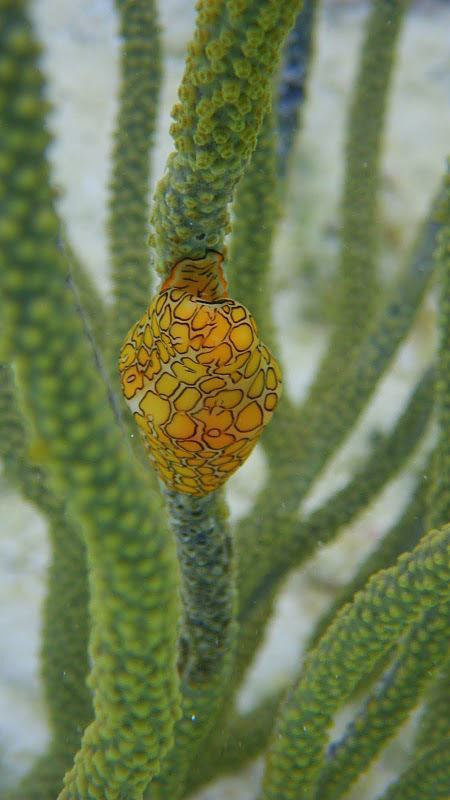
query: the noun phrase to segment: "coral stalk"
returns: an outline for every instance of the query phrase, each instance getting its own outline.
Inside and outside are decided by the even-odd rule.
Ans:
[[[424,690],[444,661],[448,651],[447,633],[450,621],[450,606],[444,603],[429,610],[411,628],[395,656],[394,663],[366,700],[363,707],[347,728],[342,738],[331,745],[328,759],[320,776],[316,792],[316,800],[336,800],[345,794],[357,778],[366,770],[379,751],[395,733],[417,703]]]
[[[430,689],[419,723],[415,745],[415,749],[416,753],[424,752],[430,747],[438,746],[440,742],[450,738],[450,659],[448,659],[441,672]]]
[[[229,284],[230,294],[252,310],[262,337],[272,348],[273,338],[270,297],[270,273],[272,250],[272,243],[279,215],[279,205],[277,201],[277,189],[274,123],[272,110],[268,107],[260,129],[255,149],[242,177],[237,185],[233,205],[233,226],[229,256]]]
[[[335,347],[347,360],[353,347],[362,337],[374,312],[379,294],[377,262],[378,258],[378,196],[381,148],[389,89],[394,66],[397,42],[410,0],[374,0],[366,30],[357,79],[354,87],[349,116],[345,158],[346,164],[342,203],[342,233],[340,257],[338,268],[338,295],[336,309],[337,328],[334,333],[330,356],[337,355]]]
[[[432,471],[433,477],[429,503],[429,522],[432,526],[443,524],[450,519],[450,356],[450,172],[447,176],[445,193],[437,214],[442,226],[437,241],[435,256],[439,293],[438,333],[439,339],[437,365],[436,398],[438,423],[440,434]]]
[[[418,758],[411,765],[386,791],[379,800],[422,800],[447,800],[450,783],[450,755],[449,738],[434,746],[429,748]]]
[[[306,98],[307,84],[313,55],[314,31],[319,4],[318,0],[305,0],[303,7],[298,15],[293,28],[287,40],[283,55],[277,97],[276,109],[277,115],[277,172],[281,178],[285,178],[294,144],[295,138],[301,122],[301,115]]]
[[[223,693],[233,664],[236,635],[236,612],[234,571],[232,541],[226,518],[226,507],[218,492],[197,499],[166,489],[166,495],[170,522],[176,536],[181,575],[181,592],[183,603],[183,615],[179,669],[181,674],[182,715],[175,727],[174,747],[162,764],[161,773],[150,785],[149,798],[172,800],[182,796],[189,770],[201,745],[210,733],[222,703]]]
[[[181,574],[181,592],[183,603],[182,661],[179,668],[188,683],[205,682],[219,667],[230,647],[230,631],[233,619],[234,596],[232,541],[226,518],[224,504],[216,492],[201,498],[191,498],[182,493],[166,490],[169,518],[176,536],[178,557]],[[223,524],[218,528],[215,523],[219,517]]]
[[[178,689],[175,665],[178,608],[175,552],[164,523],[159,502],[135,467],[110,408],[107,395],[66,282],[66,269],[57,245],[59,223],[54,210],[54,197],[49,185],[45,151],[50,138],[45,128],[45,104],[42,99],[43,81],[37,64],[38,50],[26,14],[27,4],[20,0],[8,6],[0,35],[2,58],[2,97],[6,97],[7,120],[0,132],[0,148],[6,169],[7,203],[0,216],[0,284],[6,316],[2,332],[4,342],[14,356],[27,409],[48,453],[48,468],[54,489],[67,498],[68,511],[78,520],[87,549],[90,587],[90,608],[93,624],[89,649],[93,665],[89,681],[94,697],[95,721],[85,730],[73,769],[67,774],[60,800],[114,800],[126,796],[128,800],[138,800],[172,742],[173,728],[178,712]]]
[[[387,532],[375,550],[362,562],[353,578],[340,593],[331,606],[319,620],[315,628],[309,644],[308,649],[316,645],[323,634],[333,620],[336,614],[344,605],[352,600],[356,593],[362,589],[371,576],[380,570],[391,566],[401,553],[409,550],[415,547],[424,532],[425,502],[428,486],[426,480],[419,479],[411,497],[399,519]],[[429,463],[423,471],[425,476],[429,468]]]
[[[306,659],[302,675],[285,706],[279,719],[269,752],[263,794],[264,800],[284,800],[310,798],[316,783],[327,731],[336,710],[350,695],[353,689],[363,676],[369,673],[377,661],[421,614],[448,599],[448,584],[450,577],[450,524],[441,530],[430,532],[412,552],[402,555],[395,566],[372,577],[364,591],[357,595],[353,603],[342,610],[319,643]]]
[[[89,631],[86,550],[76,525],[68,514],[63,500],[57,497],[52,491],[46,471],[41,464],[30,462],[30,450],[34,451],[36,460],[41,450],[41,460],[45,465],[46,455],[45,446],[38,442],[30,443],[30,433],[20,410],[20,403],[12,368],[1,363],[0,368],[0,454],[4,463],[7,477],[21,489],[24,496],[47,518],[51,550],[47,595],[44,603],[41,651],[41,670],[51,738],[48,752],[39,759],[19,785],[18,793],[32,800],[46,800],[49,796],[56,797],[62,785],[62,780],[80,744],[82,732],[93,717],[92,698],[86,683],[88,672],[87,648]]]
[[[222,252],[224,237],[230,230],[228,206],[232,199],[234,189],[255,147],[264,114],[270,103],[273,75],[279,60],[282,44],[301,5],[301,0],[201,0],[197,5],[197,24],[193,40],[189,46],[185,71],[179,91],[180,102],[173,109],[174,124],[171,129],[176,148],[169,158],[166,173],[157,187],[151,221],[154,231],[152,242],[156,250],[159,270],[165,278],[173,265],[185,257],[202,258],[210,248]]]
[[[154,137],[162,76],[160,34],[155,0],[117,0],[122,41],[120,65],[121,79],[119,98],[119,109],[114,137],[113,161],[109,202],[109,243],[111,258],[114,303],[111,312],[111,325],[109,347],[116,375],[118,354],[124,337],[132,324],[141,314],[148,302],[151,282],[149,249],[147,244],[149,204],[150,155]]]
[[[255,538],[256,553],[252,550],[247,535],[244,542],[244,533],[238,540],[239,562],[243,567],[242,577],[239,583],[240,609],[252,608],[256,597],[269,591],[273,580],[277,580],[296,564],[312,553],[318,541],[329,541],[329,537],[335,535],[338,527],[349,522],[385,484],[406,461],[417,441],[410,436],[412,428],[419,436],[423,433],[431,412],[432,400],[432,376],[429,371],[418,384],[405,410],[400,417],[390,436],[378,443],[368,460],[346,487],[339,492],[327,503],[300,523],[298,512],[292,515],[290,526],[285,521],[284,547],[270,557],[270,564],[261,563],[261,574],[254,568],[248,573],[248,566],[255,558],[258,552],[263,557],[265,546],[269,547],[270,530],[267,526],[267,546],[265,527]],[[364,365],[361,358],[361,365],[372,381],[375,377],[367,361]],[[379,336],[385,337],[385,314],[379,328]],[[374,340],[367,340],[367,350],[372,350]],[[355,395],[352,410],[360,398]],[[357,390],[357,380],[355,375],[354,389]],[[389,311],[390,303],[386,311],[386,316]]]

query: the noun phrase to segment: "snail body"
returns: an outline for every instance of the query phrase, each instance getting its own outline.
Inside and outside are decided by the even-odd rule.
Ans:
[[[259,340],[256,322],[245,306],[226,296],[226,284],[221,267],[222,255],[210,252],[204,260],[186,259],[176,265],[144,315],[130,331],[121,350],[120,369],[124,397],[139,427],[151,460],[164,483],[173,490],[199,496],[218,489],[248,457],[265,425],[269,422],[281,394],[281,373],[275,360],[265,345]]]

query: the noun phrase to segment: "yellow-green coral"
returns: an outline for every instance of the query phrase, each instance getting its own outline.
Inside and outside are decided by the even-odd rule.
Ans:
[[[415,744],[416,753],[424,752],[430,747],[438,746],[442,741],[446,741],[450,735],[450,658],[448,660],[435,680],[426,698],[426,703],[421,715],[419,722]]]
[[[450,436],[450,366],[450,173],[447,173],[445,192],[437,212],[437,216],[441,223],[441,229],[438,236],[435,257],[438,275],[439,299],[439,316],[438,320],[439,348],[438,368],[436,379],[436,394],[438,421],[440,432],[440,437],[433,464],[433,479],[429,504],[429,525],[441,525],[450,518]]]
[[[432,747],[428,748],[387,790],[383,795],[381,800],[424,800],[447,800],[450,783],[450,755],[449,740],[447,739]]]
[[[224,235],[230,231],[228,208],[234,189],[256,144],[259,129],[271,98],[271,80],[278,62],[282,43],[301,5],[300,0],[201,0],[197,5],[197,25],[193,39],[189,46],[185,72],[179,91],[180,102],[173,109],[174,122],[171,128],[176,150],[169,157],[166,173],[157,187],[151,221],[154,229],[152,241],[157,253],[159,269],[165,277],[173,264],[185,257],[201,258],[208,249],[222,250]]]
[[[263,795],[264,800],[283,800],[309,798],[317,781],[327,730],[335,711],[349,696],[355,686],[383,654],[403,633],[406,626],[412,624],[426,611],[448,599],[448,584],[450,577],[450,524],[441,530],[430,532],[412,552],[401,556],[395,566],[372,577],[364,590],[356,596],[354,602],[343,609],[307,659],[300,679],[283,710],[276,728],[269,753]]]
[[[183,611],[179,667],[182,676],[181,687],[181,717],[175,726],[174,747],[162,763],[160,775],[152,782],[147,795],[152,799],[174,800],[185,795],[185,784],[191,765],[195,762],[199,749],[211,732],[222,703],[224,690],[228,683],[233,662],[237,631],[236,621],[235,568],[232,539],[226,517],[226,509],[219,492],[197,498],[170,491],[166,492],[170,520],[177,539],[177,551],[180,564]]]
[[[79,747],[83,730],[93,717],[92,698],[86,683],[88,672],[88,656],[87,649],[89,632],[86,551],[77,526],[68,514],[63,500],[52,492],[45,469],[29,460],[30,434],[20,409],[20,399],[16,390],[13,370],[7,365],[0,365],[0,452],[8,478],[20,488],[24,496],[47,517],[52,556],[48,577],[48,587],[43,612],[41,655],[41,670],[51,738],[49,751],[40,758],[20,785],[20,791],[30,800],[42,800],[46,797],[58,795],[66,771],[71,765],[74,754]]]
[[[307,84],[313,57],[315,28],[319,7],[319,0],[305,0],[287,40],[283,56],[276,102],[277,132],[277,171],[281,179],[286,178],[294,147],[295,137],[300,126],[303,108],[306,98]]]
[[[319,779],[316,794],[320,800],[333,800],[344,795],[351,785],[368,766],[377,753],[405,720],[428,684],[445,661],[448,650],[447,634],[450,621],[450,605],[444,603],[428,610],[411,628],[394,657],[394,663],[386,672],[381,681],[369,695],[362,708],[347,728],[341,740],[333,744]]]
[[[263,607],[270,608],[279,583],[288,570],[303,563],[314,551],[318,542],[325,544],[336,537],[341,527],[351,522],[359,512],[374,500],[378,493],[404,464],[410,456],[414,445],[420,440],[429,421],[432,408],[433,374],[429,371],[420,382],[390,435],[380,441],[349,483],[320,508],[304,519],[292,515],[289,528],[287,522],[287,516],[282,517],[285,527],[280,529],[284,532],[283,546],[260,571],[256,566],[250,571],[250,564],[256,557],[244,534],[237,539],[238,558],[243,570],[238,586],[240,605],[239,615],[243,634],[239,642],[237,668],[240,674],[250,661],[256,645],[262,639],[263,629],[257,622]],[[255,547],[259,547],[262,555],[267,542],[261,537],[266,535],[266,528],[258,518],[253,525],[259,525],[260,540],[255,538]],[[361,588],[365,581],[374,571],[376,564],[369,570],[357,588]],[[389,565],[401,549],[393,552],[391,562],[382,561],[377,568]],[[269,505],[266,514],[275,514]]]
[[[337,370],[341,368],[338,352],[346,358],[367,328],[376,307],[378,293],[378,193],[380,181],[380,156],[388,96],[396,53],[396,45],[410,0],[375,0],[367,25],[365,43],[361,50],[361,60],[350,108],[346,149],[346,168],[342,202],[342,242],[339,261],[336,306],[337,329],[334,333],[335,341],[322,368],[324,378],[327,372],[329,381],[333,376],[333,361]]]
[[[250,712],[241,714],[235,712],[231,714],[220,736],[216,736],[208,742],[207,758],[198,759],[193,762],[187,789],[188,795],[214,778],[239,771],[262,752],[266,748],[274,725],[274,721],[281,705],[285,692],[281,691],[276,691]]]
[[[112,312],[111,340],[108,344],[111,359],[116,370],[117,355],[124,337],[132,322],[140,316],[149,296],[151,282],[149,253],[147,243],[148,198],[151,148],[153,141],[161,83],[161,52],[156,3],[151,0],[116,0],[120,16],[120,34],[123,39],[121,51],[121,82],[119,98],[119,110],[114,139],[113,166],[110,184],[109,211],[109,241],[111,257],[114,302]]]
[[[401,553],[413,548],[418,542],[424,532],[424,520],[428,485],[426,479],[429,465],[425,465],[423,472],[425,479],[419,478],[411,497],[399,519],[387,532],[375,550],[364,560],[351,580],[316,624],[310,646],[316,645],[326,629],[333,620],[336,614],[346,603],[351,601],[357,592],[363,588],[371,575],[392,565]],[[321,518],[321,511],[316,514]],[[333,503],[330,503],[330,512]],[[313,521],[315,515],[311,515]]]
[[[139,798],[171,743],[174,722],[177,715],[176,632],[178,606],[175,556],[158,503],[131,459],[113,415],[67,284],[65,267],[57,246],[58,221],[53,208],[53,194],[49,185],[44,151],[50,139],[44,125],[45,100],[41,98],[42,80],[37,64],[38,50],[25,15],[25,2],[8,5],[7,23],[1,30],[3,88],[8,118],[0,133],[3,169],[10,200],[0,219],[2,303],[6,312],[3,336],[17,363],[18,374],[25,401],[40,437],[47,444],[52,485],[67,501],[69,511],[78,519],[87,547],[93,625],[90,648],[93,665],[89,684],[94,693],[95,720],[87,729],[60,798]]]
[[[287,537],[295,539],[294,517],[299,501],[326,462],[328,447],[336,448],[366,404],[377,382],[388,366],[394,354],[412,323],[415,315],[433,274],[433,263],[432,256],[440,223],[435,219],[436,209],[440,205],[441,193],[419,235],[407,268],[386,300],[378,315],[372,328],[330,394],[316,408],[307,401],[308,407],[298,419],[295,429],[289,422],[286,428],[294,442],[302,442],[302,447],[297,452],[294,462],[298,471],[297,492],[286,497],[284,505],[279,503],[281,487],[274,496],[270,497],[271,488],[265,491],[261,499],[268,509],[275,509],[283,519],[278,526],[278,530],[283,526]],[[281,548],[274,554],[268,552],[271,527],[258,525],[250,535],[247,530],[245,545],[242,550],[243,567],[242,571],[243,583],[257,583],[255,568],[249,570],[247,566],[257,560],[264,574],[268,566],[273,572],[277,559],[284,560],[285,549]],[[289,468],[285,461],[287,446],[278,448],[281,470]],[[269,564],[263,565],[264,554],[267,547]],[[268,580],[261,578],[261,583],[268,589]],[[246,522],[251,527],[254,523],[251,517]],[[268,519],[267,509],[261,519]]]
[[[280,214],[276,173],[275,138],[273,115],[269,106],[260,129],[255,149],[244,173],[236,189],[232,210],[233,214],[233,227],[230,245],[228,274],[230,293],[245,305],[251,307],[263,339],[272,344],[273,336],[271,314],[264,299],[269,289],[272,242]]]

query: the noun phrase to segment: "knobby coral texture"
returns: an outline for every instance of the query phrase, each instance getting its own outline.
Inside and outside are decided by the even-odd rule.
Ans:
[[[377,796],[386,800],[447,798],[450,786],[448,649],[450,554],[449,350],[450,310],[450,181],[444,170],[412,245],[391,281],[383,276],[381,256],[388,245],[382,212],[381,158],[399,42],[412,11],[407,0],[373,0],[368,6],[347,116],[339,237],[332,293],[328,292],[329,342],[305,398],[299,404],[286,389],[292,364],[284,364],[273,318],[274,290],[280,266],[272,251],[285,234],[283,215],[291,219],[289,179],[304,151],[300,130],[305,119],[321,14],[337,13],[315,0],[199,0],[171,130],[174,146],[150,202],[147,191],[163,70],[161,38],[156,0],[115,0],[120,34],[120,87],[110,170],[107,231],[111,265],[112,300],[99,291],[61,222],[49,159],[49,110],[32,0],[0,0],[0,451],[6,479],[47,519],[51,555],[40,645],[41,677],[49,728],[49,746],[21,778],[15,782],[0,745],[1,800],[182,800],[221,776],[235,774],[260,755],[265,775],[240,795],[268,800],[338,800],[352,790],[414,710],[421,708],[390,785],[376,783]],[[246,713],[239,709],[239,692],[264,638],[284,579],[369,508],[395,478],[409,471],[412,488],[399,514],[388,513],[385,535],[364,558],[350,581],[333,591],[333,603],[318,621],[293,678],[277,684]],[[439,307],[426,323],[437,332],[437,346],[411,381],[408,394],[391,427],[371,438],[347,482],[310,512],[301,504],[359,421],[412,329],[418,331],[431,295]],[[266,471],[247,513],[231,521],[223,488],[260,441]],[[349,722],[330,743],[330,729],[344,708]],[[296,253],[291,293],[300,285],[300,254]],[[373,790],[359,782],[355,798],[373,797]],[[218,782],[213,797],[229,797],[229,790]]]

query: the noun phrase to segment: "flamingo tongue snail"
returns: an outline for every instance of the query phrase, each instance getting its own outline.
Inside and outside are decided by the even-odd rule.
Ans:
[[[121,351],[120,370],[123,394],[140,430],[150,457],[163,482],[173,490],[199,496],[204,495],[220,487],[247,458],[272,415],[281,394],[281,374],[277,363],[265,345],[259,340],[256,322],[246,307],[226,296],[227,286],[222,269],[223,255],[210,251],[203,260],[184,259],[176,264],[142,318],[136,323],[127,336]]]

